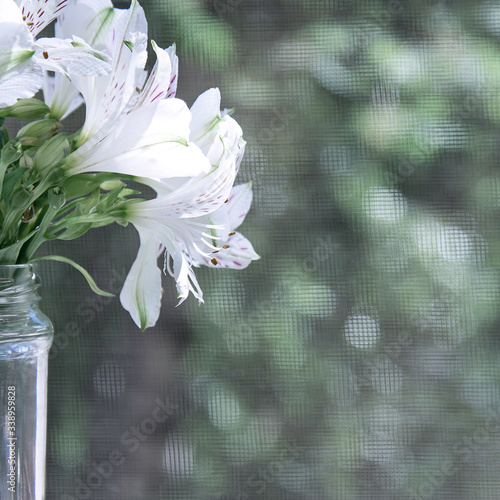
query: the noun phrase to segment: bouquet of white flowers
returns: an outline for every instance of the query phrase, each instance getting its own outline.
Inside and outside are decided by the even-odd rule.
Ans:
[[[122,225],[132,223],[139,233],[140,247],[120,294],[121,303],[129,312],[137,325],[144,329],[155,324],[160,311],[162,270],[158,266],[158,257],[164,256],[163,270],[175,278],[180,303],[192,292],[201,301],[203,296],[192,268],[203,266],[242,269],[258,257],[249,241],[234,230],[240,225],[249,209],[252,197],[251,184],[233,186],[245,147],[241,128],[228,111],[220,111],[220,90],[211,89],[200,95],[191,108],[176,96],[178,60],[173,46],[163,50],[151,41],[157,60],[150,75],[144,69],[147,57],[147,24],[143,10],[136,0],[126,10],[114,8],[110,0],[0,0],[0,127],[9,116],[31,121],[11,139],[5,128],[0,128],[0,264],[26,263],[41,258],[58,260],[70,263],[82,272],[96,292],[103,293],[84,269],[66,257],[56,255],[35,257],[35,252],[46,240],[78,238],[93,227],[100,227],[116,222]],[[60,121],[84,102],[87,110],[82,129],[71,135],[66,134]],[[37,38],[38,34],[55,19],[55,38]],[[130,181],[147,187],[146,192],[156,192],[154,199],[147,199],[136,189],[130,189]],[[44,102],[33,97],[41,88]]]

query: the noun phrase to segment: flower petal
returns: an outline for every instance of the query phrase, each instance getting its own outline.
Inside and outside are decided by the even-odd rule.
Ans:
[[[115,10],[110,0],[80,0],[71,3],[60,13],[54,27],[56,37],[62,39],[69,39],[76,36],[84,40],[95,49],[101,51],[107,48],[107,42],[111,34],[113,23],[116,19]],[[43,88],[45,102],[51,109],[51,116],[61,119],[67,116],[84,102],[78,90],[68,78],[58,73],[50,76],[47,72]]]
[[[67,77],[59,72],[51,76],[47,71],[44,78],[43,87],[44,102],[51,108],[51,116],[60,120],[65,118],[84,103],[83,98]]]
[[[74,36],[72,40],[69,39],[63,40],[55,38],[43,38],[36,41],[37,49],[33,58],[40,66],[49,71],[54,71],[62,73],[71,79],[73,76],[102,76],[111,72],[110,59],[105,54],[92,48],[83,40]]]
[[[110,133],[104,136],[96,135],[66,159],[66,168],[73,173],[103,171],[114,172],[143,177],[159,178],[193,176],[207,171],[211,168],[208,160],[195,145],[188,143],[190,114],[184,102],[177,99],[168,99],[159,101],[131,112],[120,119]]]
[[[128,45],[122,42],[122,47],[111,75],[107,78],[93,80],[86,78],[73,78],[74,83],[83,95],[87,106],[86,117],[79,141],[81,145],[100,130],[107,130],[111,128],[136,92],[138,81],[142,76],[147,57],[147,35],[143,33],[135,33],[130,35],[130,40],[127,41]]]
[[[178,305],[182,303],[188,296],[190,291],[199,301],[203,302],[203,295],[191,266],[186,257],[179,249],[172,257],[173,263],[173,277],[175,277],[179,301]]]
[[[222,134],[220,133],[221,121],[221,115],[220,108],[221,96],[218,88],[213,88],[206,91],[199,96],[191,107],[191,113],[193,117],[191,129],[191,138],[202,150],[206,155],[214,143],[215,138]]]
[[[0,77],[0,107],[4,107],[12,105],[19,99],[32,97],[38,90],[41,86],[43,81],[43,72],[41,68],[30,61],[26,64],[18,68],[7,73]]]
[[[0,58],[0,72],[4,67],[3,61],[6,57],[10,59],[12,53],[21,48],[30,50],[33,40],[28,28],[24,22],[20,11],[14,0],[0,0],[0,10],[1,14],[0,23],[0,47],[1,51]]]
[[[25,21],[32,35],[35,36],[40,32],[61,13],[67,4],[67,0],[22,0],[20,4],[20,10]]]
[[[161,288],[161,271],[157,264],[157,257],[160,244],[152,233],[142,228],[138,230],[140,238],[140,247],[136,258],[128,274],[120,294],[120,300],[122,305],[130,314],[135,323],[143,330],[156,324],[160,312],[162,291]]]
[[[252,189],[252,182],[250,182],[233,187],[227,202],[226,206],[228,221],[228,227],[232,231],[239,227],[245,218],[251,206],[253,196]]]
[[[109,37],[108,30],[111,30],[115,14],[118,9],[114,9],[111,0],[78,0],[78,2],[73,2],[66,7],[63,12],[59,15],[54,27],[55,31],[55,36],[62,39],[69,38],[75,35],[83,39],[93,47],[99,50],[107,49],[107,41]]]
[[[241,234],[237,232],[231,236],[224,242],[224,246],[229,245],[227,249],[222,248],[219,252],[214,255],[216,262],[215,267],[238,269],[244,269],[254,260],[260,259],[260,257],[254,250],[250,241]],[[214,267],[214,263],[208,258],[203,258],[203,263],[207,266]]]
[[[200,217],[215,211],[222,205],[228,197],[236,175],[233,157],[229,153],[219,167],[212,169],[209,173],[191,178],[172,192],[158,196],[154,199],[143,202],[134,205],[134,210],[141,210],[144,216],[148,213],[161,217],[188,218]]]
[[[159,99],[164,99],[174,97],[177,85],[177,58],[174,47],[165,50],[158,47],[154,41],[152,41],[153,48],[157,56],[157,60],[149,77],[134,105],[134,109],[151,103]]]

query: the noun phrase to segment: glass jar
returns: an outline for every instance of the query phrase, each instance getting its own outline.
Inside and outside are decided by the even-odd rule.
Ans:
[[[2,419],[0,446],[0,499],[5,500],[43,500],[45,493],[45,461],[46,443],[48,354],[53,338],[53,327],[50,321],[40,310],[38,304],[40,299],[37,293],[40,282],[31,264],[21,265],[0,265],[0,413]]]

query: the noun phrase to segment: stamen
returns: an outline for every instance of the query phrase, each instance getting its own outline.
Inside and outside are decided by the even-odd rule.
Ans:
[[[44,58],[44,59],[48,59],[49,57],[48,53],[45,51],[44,50],[42,54]]]
[[[209,254],[210,253],[204,252],[199,248],[197,244],[193,242],[192,244],[195,250],[201,255],[208,258]]]
[[[212,240],[218,240],[223,239],[220,237],[215,235],[202,232],[202,236],[206,237]]]
[[[215,250],[211,252],[214,254],[215,253],[219,253],[219,250]]]
[[[218,262],[216,258],[212,258],[211,261],[211,262],[213,265],[217,265],[218,263]]]
[[[230,245],[226,244],[224,245],[222,245],[223,250],[224,249],[226,249],[230,248]]]
[[[233,232],[228,233],[228,236],[232,236],[236,234],[237,233],[233,231]]]

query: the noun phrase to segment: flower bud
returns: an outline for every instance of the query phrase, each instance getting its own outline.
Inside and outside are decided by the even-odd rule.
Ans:
[[[108,191],[112,191],[120,188],[125,187],[125,182],[124,184],[121,180],[115,179],[112,179],[102,182],[100,186],[102,190]]]
[[[20,143],[24,145],[35,145],[40,139],[44,140],[48,136],[53,135],[55,131],[59,128],[59,123],[54,119],[43,119],[28,124],[24,127],[20,129],[17,135],[17,138]]]
[[[66,200],[65,195],[64,189],[60,187],[53,187],[48,192],[48,200],[50,205],[53,209],[58,210],[63,206]]]
[[[54,166],[62,160],[65,156],[66,151],[69,147],[69,143],[66,137],[66,134],[58,134],[43,143],[35,155],[34,160],[36,168],[41,172],[49,168]]]
[[[40,100],[33,98],[27,99],[20,99],[13,105],[0,109],[0,118],[12,117],[24,120],[29,120],[42,117],[51,111],[48,106]]]

